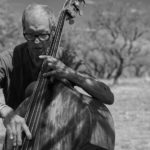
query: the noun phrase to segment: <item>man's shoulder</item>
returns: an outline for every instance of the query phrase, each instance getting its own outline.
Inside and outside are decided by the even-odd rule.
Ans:
[[[27,47],[27,43],[22,43],[18,45],[14,48],[14,52],[23,52]]]
[[[8,57],[12,57],[13,53],[13,50],[11,49],[3,51],[0,53],[0,59],[3,59]]]
[[[13,57],[14,53],[22,53],[27,47],[27,43],[24,43],[20,44],[14,47],[14,49],[10,49],[0,52],[0,59],[2,59],[6,57]]]
[[[12,56],[12,62],[14,66],[17,66],[15,65],[20,66],[21,63],[24,56],[26,52],[27,47],[27,43],[23,43],[18,45],[14,48]]]
[[[6,50],[0,53],[0,67],[3,67],[12,68],[12,60],[13,54],[13,50],[9,50],[11,49],[7,50]]]

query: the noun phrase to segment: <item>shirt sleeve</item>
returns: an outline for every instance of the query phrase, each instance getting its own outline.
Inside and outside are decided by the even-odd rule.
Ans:
[[[5,63],[1,56],[0,54],[0,88],[3,88],[4,85],[6,72],[5,73],[6,69]]]
[[[1,53],[0,54],[0,88],[5,88],[8,80],[9,80],[8,77],[9,79],[12,68],[12,51],[5,51]]]

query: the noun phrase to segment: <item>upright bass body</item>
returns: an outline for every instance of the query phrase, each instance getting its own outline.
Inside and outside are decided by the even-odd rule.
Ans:
[[[70,88],[61,83],[55,83],[48,89],[45,100],[46,102],[44,106],[43,112],[41,116],[40,121],[36,135],[31,141],[31,144],[33,140],[34,146],[28,148],[28,150],[32,149],[33,150],[81,150],[85,147],[91,145],[91,144],[99,146],[105,149],[112,150],[114,149],[115,139],[114,125],[112,117],[109,111],[105,105],[99,103],[98,101],[80,93],[74,89],[70,89]],[[26,110],[29,100],[27,99],[18,107],[17,112],[23,116],[27,110]],[[7,138],[7,150],[14,150],[11,141]]]
[[[78,150],[83,149],[85,145],[92,144],[97,145],[106,149],[113,150],[114,148],[114,139],[115,139],[113,119],[109,111],[105,105],[101,104],[96,100],[95,100],[90,97],[84,95],[73,89],[67,87],[62,84],[56,84],[52,89],[54,94],[51,95],[52,99],[45,109],[43,115],[41,119],[40,135],[39,150]]]

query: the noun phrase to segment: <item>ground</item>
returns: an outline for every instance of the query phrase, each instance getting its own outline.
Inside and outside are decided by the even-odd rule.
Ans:
[[[142,79],[131,79],[129,80],[122,80],[118,85],[112,86],[111,85],[111,90],[112,90],[115,96],[115,101],[113,105],[108,106],[110,110],[112,113],[114,119],[116,132],[116,143],[115,150],[150,150],[150,82],[146,80]],[[0,142],[2,143],[5,131],[3,126],[4,125],[0,124]],[[2,95],[1,97],[1,101],[3,101]],[[2,146],[0,144],[0,150]]]
[[[145,80],[137,80],[131,80],[125,81],[120,84],[121,85],[115,86],[112,89],[115,95],[115,104],[109,107],[111,111],[114,118],[116,131],[116,143],[115,150],[150,150],[150,83]]]

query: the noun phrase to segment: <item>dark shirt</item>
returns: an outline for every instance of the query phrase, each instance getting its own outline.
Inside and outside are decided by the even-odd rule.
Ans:
[[[9,51],[1,53],[0,58],[0,84],[4,90],[5,100],[7,105],[8,105],[14,109],[16,109],[20,103],[24,100],[25,96],[25,90],[30,83],[37,80],[38,75],[40,70],[40,68],[36,67],[32,61],[31,57],[30,57],[27,45],[27,43],[23,43],[15,47],[16,48],[12,51]],[[56,57],[63,61],[66,65],[70,65],[68,61],[63,55],[62,49],[59,49],[59,52],[58,52]],[[82,64],[77,70],[80,72],[87,72],[89,75],[88,69]],[[73,68],[76,66],[69,66]]]
[[[27,43],[23,43],[23,44],[16,46],[14,50],[1,53],[0,56],[0,85],[4,90],[4,92],[6,104],[15,109],[19,106],[20,103],[24,100],[25,96],[25,90],[30,83],[37,80],[38,75],[41,68],[37,68],[32,61],[31,56],[30,58],[29,52],[27,47]],[[97,115],[95,114],[97,117],[100,123],[98,123],[99,129],[101,132],[99,136],[100,146],[104,147],[108,147],[108,149],[114,149],[114,126],[112,118],[110,113],[108,109],[103,105],[103,106],[98,108],[98,112]],[[89,74],[90,72],[86,66],[86,65],[81,63],[80,67],[70,66],[68,67],[71,67],[82,73],[87,73]],[[66,65],[70,65],[67,63],[67,59],[63,59],[61,50],[59,54],[58,52],[57,58],[60,58]],[[94,140],[93,143],[94,145]]]
[[[15,109],[17,108],[20,103],[24,100],[25,96],[25,90],[28,85],[33,81],[36,81],[39,71],[40,68],[35,67],[29,54],[29,52],[27,48],[27,44],[25,43],[16,47],[13,52],[12,63],[13,68],[11,76],[9,93],[8,98],[7,100],[6,98],[6,104],[7,104],[11,107]]]

